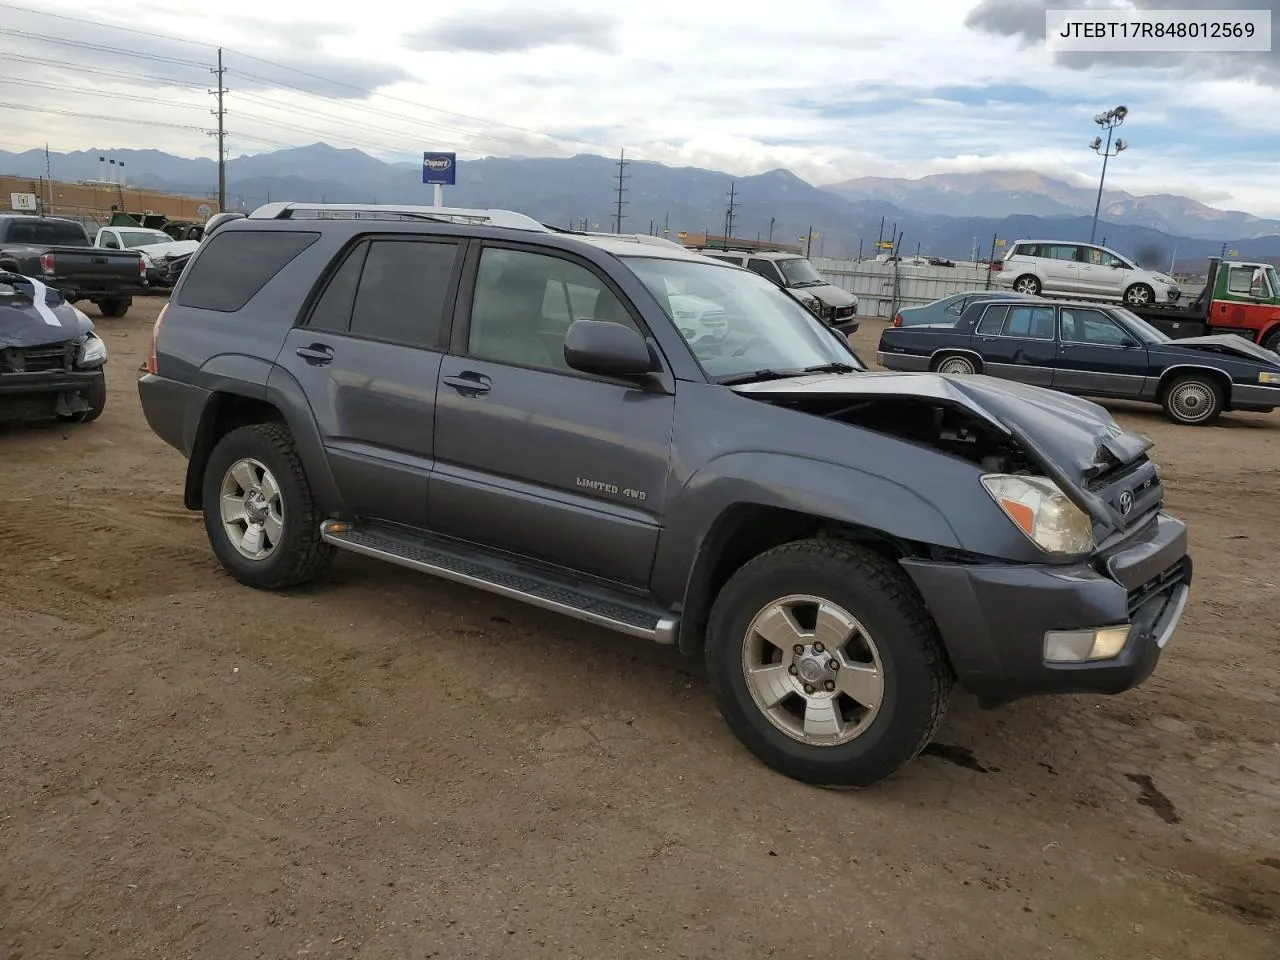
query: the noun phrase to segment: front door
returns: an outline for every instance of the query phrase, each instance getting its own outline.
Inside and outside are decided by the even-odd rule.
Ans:
[[[430,524],[432,529],[538,559],[596,577],[638,587],[648,586],[669,473],[674,411],[674,381],[639,384],[584,375],[567,367],[563,352],[564,334],[575,319],[621,322],[647,334],[639,320],[596,268],[565,254],[507,244],[483,247],[462,286],[473,289],[469,311],[461,297],[450,353],[442,363],[436,410],[435,469],[430,482]]]
[[[1114,320],[1101,310],[1063,307],[1061,311],[1061,321],[1058,359],[1051,386],[1068,392],[1119,398],[1141,398],[1146,377],[1148,360],[1145,346],[1137,343]]]
[[[459,243],[436,238],[391,236],[361,240],[347,252],[303,323],[290,332],[277,362],[300,383],[312,408],[336,482],[349,509],[357,516],[425,527],[429,476],[432,467],[435,392],[446,337],[444,319],[456,291]]]
[[[998,377],[1041,386],[1049,386],[1052,380],[1056,351],[1054,337],[1054,306],[994,304],[986,308],[970,341],[983,359],[984,371]]]

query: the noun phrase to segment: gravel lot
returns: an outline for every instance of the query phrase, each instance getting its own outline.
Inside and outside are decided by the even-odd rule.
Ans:
[[[698,665],[673,653],[354,556],[340,557],[323,585],[282,596],[237,587],[215,566],[198,517],[180,506],[184,461],[147,430],[133,385],[160,301],[140,300],[126,319],[98,323],[111,348],[109,408],[95,425],[0,431],[0,958],[201,958],[740,957],[1021,958],[1270,958],[1280,957],[1280,509],[1280,415],[1228,414],[1215,429],[1174,428],[1153,408],[1116,406],[1122,420],[1155,438],[1173,512],[1189,521],[1198,573],[1186,619],[1151,682],[1122,697],[1029,701],[986,713],[961,694],[930,753],[890,781],[866,792],[815,791],[768,772],[744,752],[719,719]],[[854,340],[869,360],[881,326],[872,319]]]

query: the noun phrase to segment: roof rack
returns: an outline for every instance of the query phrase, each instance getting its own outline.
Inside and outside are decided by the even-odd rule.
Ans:
[[[687,249],[683,245],[662,237],[648,234],[637,234],[587,231],[566,231],[583,236],[616,239],[658,246],[671,247],[683,250]]]
[[[474,209],[427,206],[368,204],[339,204],[288,202],[276,202],[262,205],[249,214],[250,219],[416,219],[484,225],[548,233],[547,228],[532,217],[512,211],[496,209]]]
[[[800,254],[784,249],[779,249],[775,246],[754,246],[747,244],[735,244],[705,243],[693,248],[698,252],[726,252],[764,254],[782,254],[788,256],[800,256]]]

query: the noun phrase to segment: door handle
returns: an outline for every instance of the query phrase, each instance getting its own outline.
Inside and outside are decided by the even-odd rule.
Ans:
[[[295,353],[312,365],[324,365],[333,361],[333,348],[325,344],[319,343],[314,343],[309,346],[298,348]]]
[[[447,376],[442,378],[443,383],[452,387],[462,394],[477,395],[487,393],[490,389],[491,379],[484,375],[472,372],[466,372],[456,376]]]

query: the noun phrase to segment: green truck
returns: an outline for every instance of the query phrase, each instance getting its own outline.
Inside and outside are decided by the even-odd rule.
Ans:
[[[1270,350],[1280,352],[1280,279],[1274,266],[1264,262],[1228,261],[1216,257],[1210,259],[1207,281],[1199,296],[1182,308],[1168,306],[1126,307],[1173,338],[1197,337],[1213,334],[1237,334]]]

